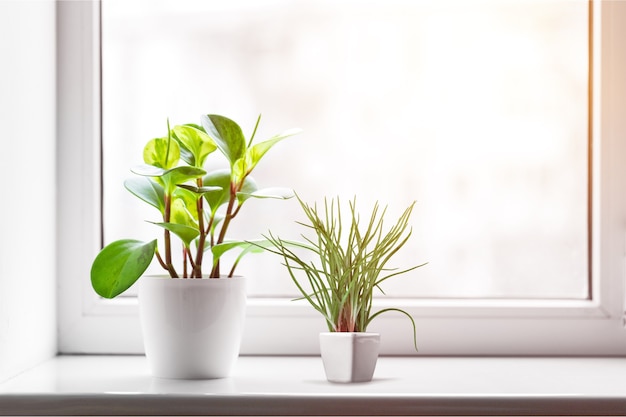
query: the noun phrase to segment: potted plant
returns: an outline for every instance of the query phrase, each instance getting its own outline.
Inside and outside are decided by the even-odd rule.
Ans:
[[[147,142],[143,151],[144,164],[131,169],[136,176],[124,182],[126,189],[159,212],[159,220],[153,222],[162,238],[145,242],[133,239],[117,240],[104,247],[94,259],[91,270],[91,282],[96,293],[105,298],[113,298],[125,291],[141,277],[155,258],[166,273],[162,276],[142,278],[139,282],[139,304],[146,355],[153,374],[158,377],[177,378],[216,378],[228,376],[238,355],[246,303],[245,279],[234,275],[237,264],[246,253],[259,251],[258,247],[245,240],[227,240],[227,233],[232,222],[238,215],[244,203],[251,198],[291,198],[294,191],[284,188],[260,188],[250,175],[267,151],[280,141],[299,132],[293,129],[258,143],[253,143],[260,120],[259,116],[250,139],[246,140],[239,125],[229,118],[217,115],[203,115],[200,124],[182,124],[170,128],[168,120],[167,135]],[[217,149],[227,159],[228,168],[206,171],[208,157]],[[240,253],[224,275],[223,254],[238,247]]]
[[[356,208],[356,198],[349,203],[349,214],[347,219],[343,218],[339,199],[324,202],[324,209],[320,212],[316,205],[309,205],[297,197],[308,221],[300,224],[312,233],[311,238],[303,233],[304,242],[286,241],[270,233],[267,237],[267,250],[281,256],[293,281],[302,295],[324,318],[329,331],[320,334],[320,349],[327,378],[330,382],[366,382],[372,379],[379,351],[380,335],[376,333],[368,333],[367,328],[373,319],[386,312],[397,311],[407,316],[412,324],[414,344],[417,351],[415,320],[405,311],[397,308],[390,308],[374,311],[372,305],[374,291],[385,281],[390,278],[423,266],[419,265],[403,270],[389,269],[387,263],[407,241],[411,234],[408,224],[414,203],[410,205],[388,231],[384,231],[383,220],[386,209],[381,212],[378,203],[375,204],[368,220],[362,224]]]

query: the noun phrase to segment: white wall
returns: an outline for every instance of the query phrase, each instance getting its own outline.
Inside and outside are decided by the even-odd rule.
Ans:
[[[56,255],[55,240],[56,218],[56,45],[55,1],[50,0],[0,0],[0,258],[0,382],[56,354]]]

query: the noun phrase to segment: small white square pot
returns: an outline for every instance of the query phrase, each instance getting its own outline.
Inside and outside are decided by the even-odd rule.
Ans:
[[[354,332],[325,332],[320,334],[320,349],[327,380],[331,382],[343,383],[362,382],[368,382],[372,380],[379,352],[380,339],[380,335],[376,333]]]

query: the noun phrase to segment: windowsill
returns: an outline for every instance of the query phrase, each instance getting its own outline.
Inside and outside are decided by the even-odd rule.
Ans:
[[[144,356],[59,356],[0,384],[0,415],[301,415],[626,415],[626,358],[448,358],[444,357],[380,358],[373,381],[365,384],[333,384],[326,382],[320,357],[240,357],[232,378],[216,380],[192,381],[155,379],[150,376]]]

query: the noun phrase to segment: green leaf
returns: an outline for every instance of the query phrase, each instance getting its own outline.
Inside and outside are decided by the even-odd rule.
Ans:
[[[193,123],[187,123],[183,125],[186,126],[192,127],[206,134],[205,128],[200,125]]]
[[[124,185],[127,190],[140,199],[158,209],[163,214],[165,208],[164,197],[164,191],[162,186],[149,178],[143,177],[135,178],[137,177],[125,180]]]
[[[182,224],[173,223],[153,222],[149,222],[168,230],[173,233],[181,239],[187,248],[192,244],[190,243],[199,236],[199,232],[197,228],[192,227]]]
[[[235,260],[229,276],[231,277],[240,260],[248,253],[261,253],[265,251],[265,248],[270,246],[272,244],[267,240],[253,240],[251,241],[230,241],[215,245],[211,249],[213,257],[213,265],[216,265],[222,255],[233,249],[240,248],[242,250]]]
[[[206,174],[205,170],[199,168],[187,166],[180,166],[169,170],[163,173],[161,177],[164,183],[165,193],[170,196],[174,191],[177,185],[181,184],[194,179],[199,178]]]
[[[241,183],[242,179],[246,178],[251,171],[247,168],[251,165],[251,161],[247,152],[243,157],[237,160],[232,166],[232,178],[235,183]]]
[[[206,157],[217,149],[217,146],[213,140],[203,131],[188,125],[180,125],[174,127],[172,130],[176,138],[181,144],[183,148],[189,152],[192,156],[188,162],[192,165],[199,168],[203,167]]]
[[[313,237],[302,236],[306,242],[302,244],[296,243],[294,250],[282,240],[273,236],[270,231],[268,239],[273,246],[268,251],[281,256],[293,281],[304,298],[328,320],[330,331],[364,331],[371,320],[386,312],[397,311],[408,316],[414,329],[414,342],[416,346],[416,332],[415,323],[408,313],[396,308],[388,308],[372,314],[373,291],[386,279],[412,270],[418,267],[398,270],[386,266],[387,262],[404,246],[411,234],[409,219],[415,203],[411,204],[391,227],[385,231],[382,222],[387,209],[380,210],[378,203],[375,203],[370,216],[362,219],[356,208],[356,200],[349,202],[348,220],[343,222],[339,199],[329,201],[325,199],[323,209],[319,212],[316,204],[311,206],[298,199],[309,222],[300,224],[312,232]],[[300,257],[298,248],[318,259],[310,262],[308,257]],[[303,273],[307,278],[300,282]]]
[[[138,165],[132,168],[131,167],[131,172],[141,176],[152,177],[160,177],[166,173],[166,169],[165,169],[151,165],[145,164],[141,164],[143,165]]]
[[[240,191],[237,193],[237,197],[239,204],[243,204],[243,202],[250,198],[252,194],[258,190],[258,187],[255,180],[251,176],[245,177],[245,179]]]
[[[170,195],[176,185],[181,184],[187,181],[201,177],[206,174],[206,171],[200,168],[185,166],[179,166],[166,170],[155,166],[143,164],[134,167],[130,170],[135,174],[148,177],[158,177],[162,178],[163,182],[167,184],[166,189]]]
[[[197,227],[198,216],[197,203],[198,198],[195,194],[186,190],[178,188],[175,192],[172,200],[170,222],[174,223],[183,224],[194,227]]]
[[[143,274],[150,264],[154,256],[157,246],[157,241],[145,242],[129,239],[124,239],[113,242],[103,248],[95,258],[91,270],[91,283],[96,293],[105,298],[113,298],[122,293],[135,283],[138,278]]]
[[[415,321],[409,313],[404,310],[397,308],[388,308],[381,310],[374,314],[370,316],[367,320],[365,328],[374,319],[378,316],[387,312],[394,311],[398,312],[406,316],[410,320],[412,327],[413,331],[414,347],[416,352],[418,351],[417,338],[417,329]]]
[[[146,144],[143,151],[143,158],[145,163],[157,167],[162,168],[167,170],[176,166],[180,158],[180,149],[178,143],[165,137],[166,138],[159,138],[153,139]]]
[[[205,170],[199,168],[186,166],[180,166],[175,168],[174,168],[167,171],[163,174],[163,178],[167,176],[170,181],[175,185],[180,184],[193,179],[199,178],[206,174]]]
[[[272,187],[270,188],[266,188],[247,193],[243,191],[237,194],[239,195],[246,195],[249,197],[259,198],[284,199],[289,199],[295,196],[294,192],[291,188],[277,187]]]
[[[290,129],[267,140],[254,145],[247,150],[246,167],[246,175],[250,173],[256,166],[263,156],[277,143],[291,136],[301,133],[302,129]]]
[[[230,196],[230,188],[231,186],[230,169],[221,169],[210,172],[203,177],[203,185],[206,187],[211,187],[216,189],[203,194],[213,214],[214,214],[221,205],[228,203]]]
[[[231,250],[237,248],[241,248],[246,249],[249,251],[257,252],[259,253],[265,250],[260,246],[262,241],[258,241],[254,244],[249,241],[228,241],[220,244],[214,245],[211,249],[214,259],[219,259],[222,255]]]
[[[222,116],[216,115],[202,115],[201,122],[206,132],[229,161],[231,166],[240,158],[244,156],[246,151],[246,144],[244,135],[239,125],[232,120]]]
[[[217,191],[221,191],[223,187],[215,186],[205,186],[199,187],[187,184],[178,184],[178,187],[199,195],[203,195],[207,193]]]

